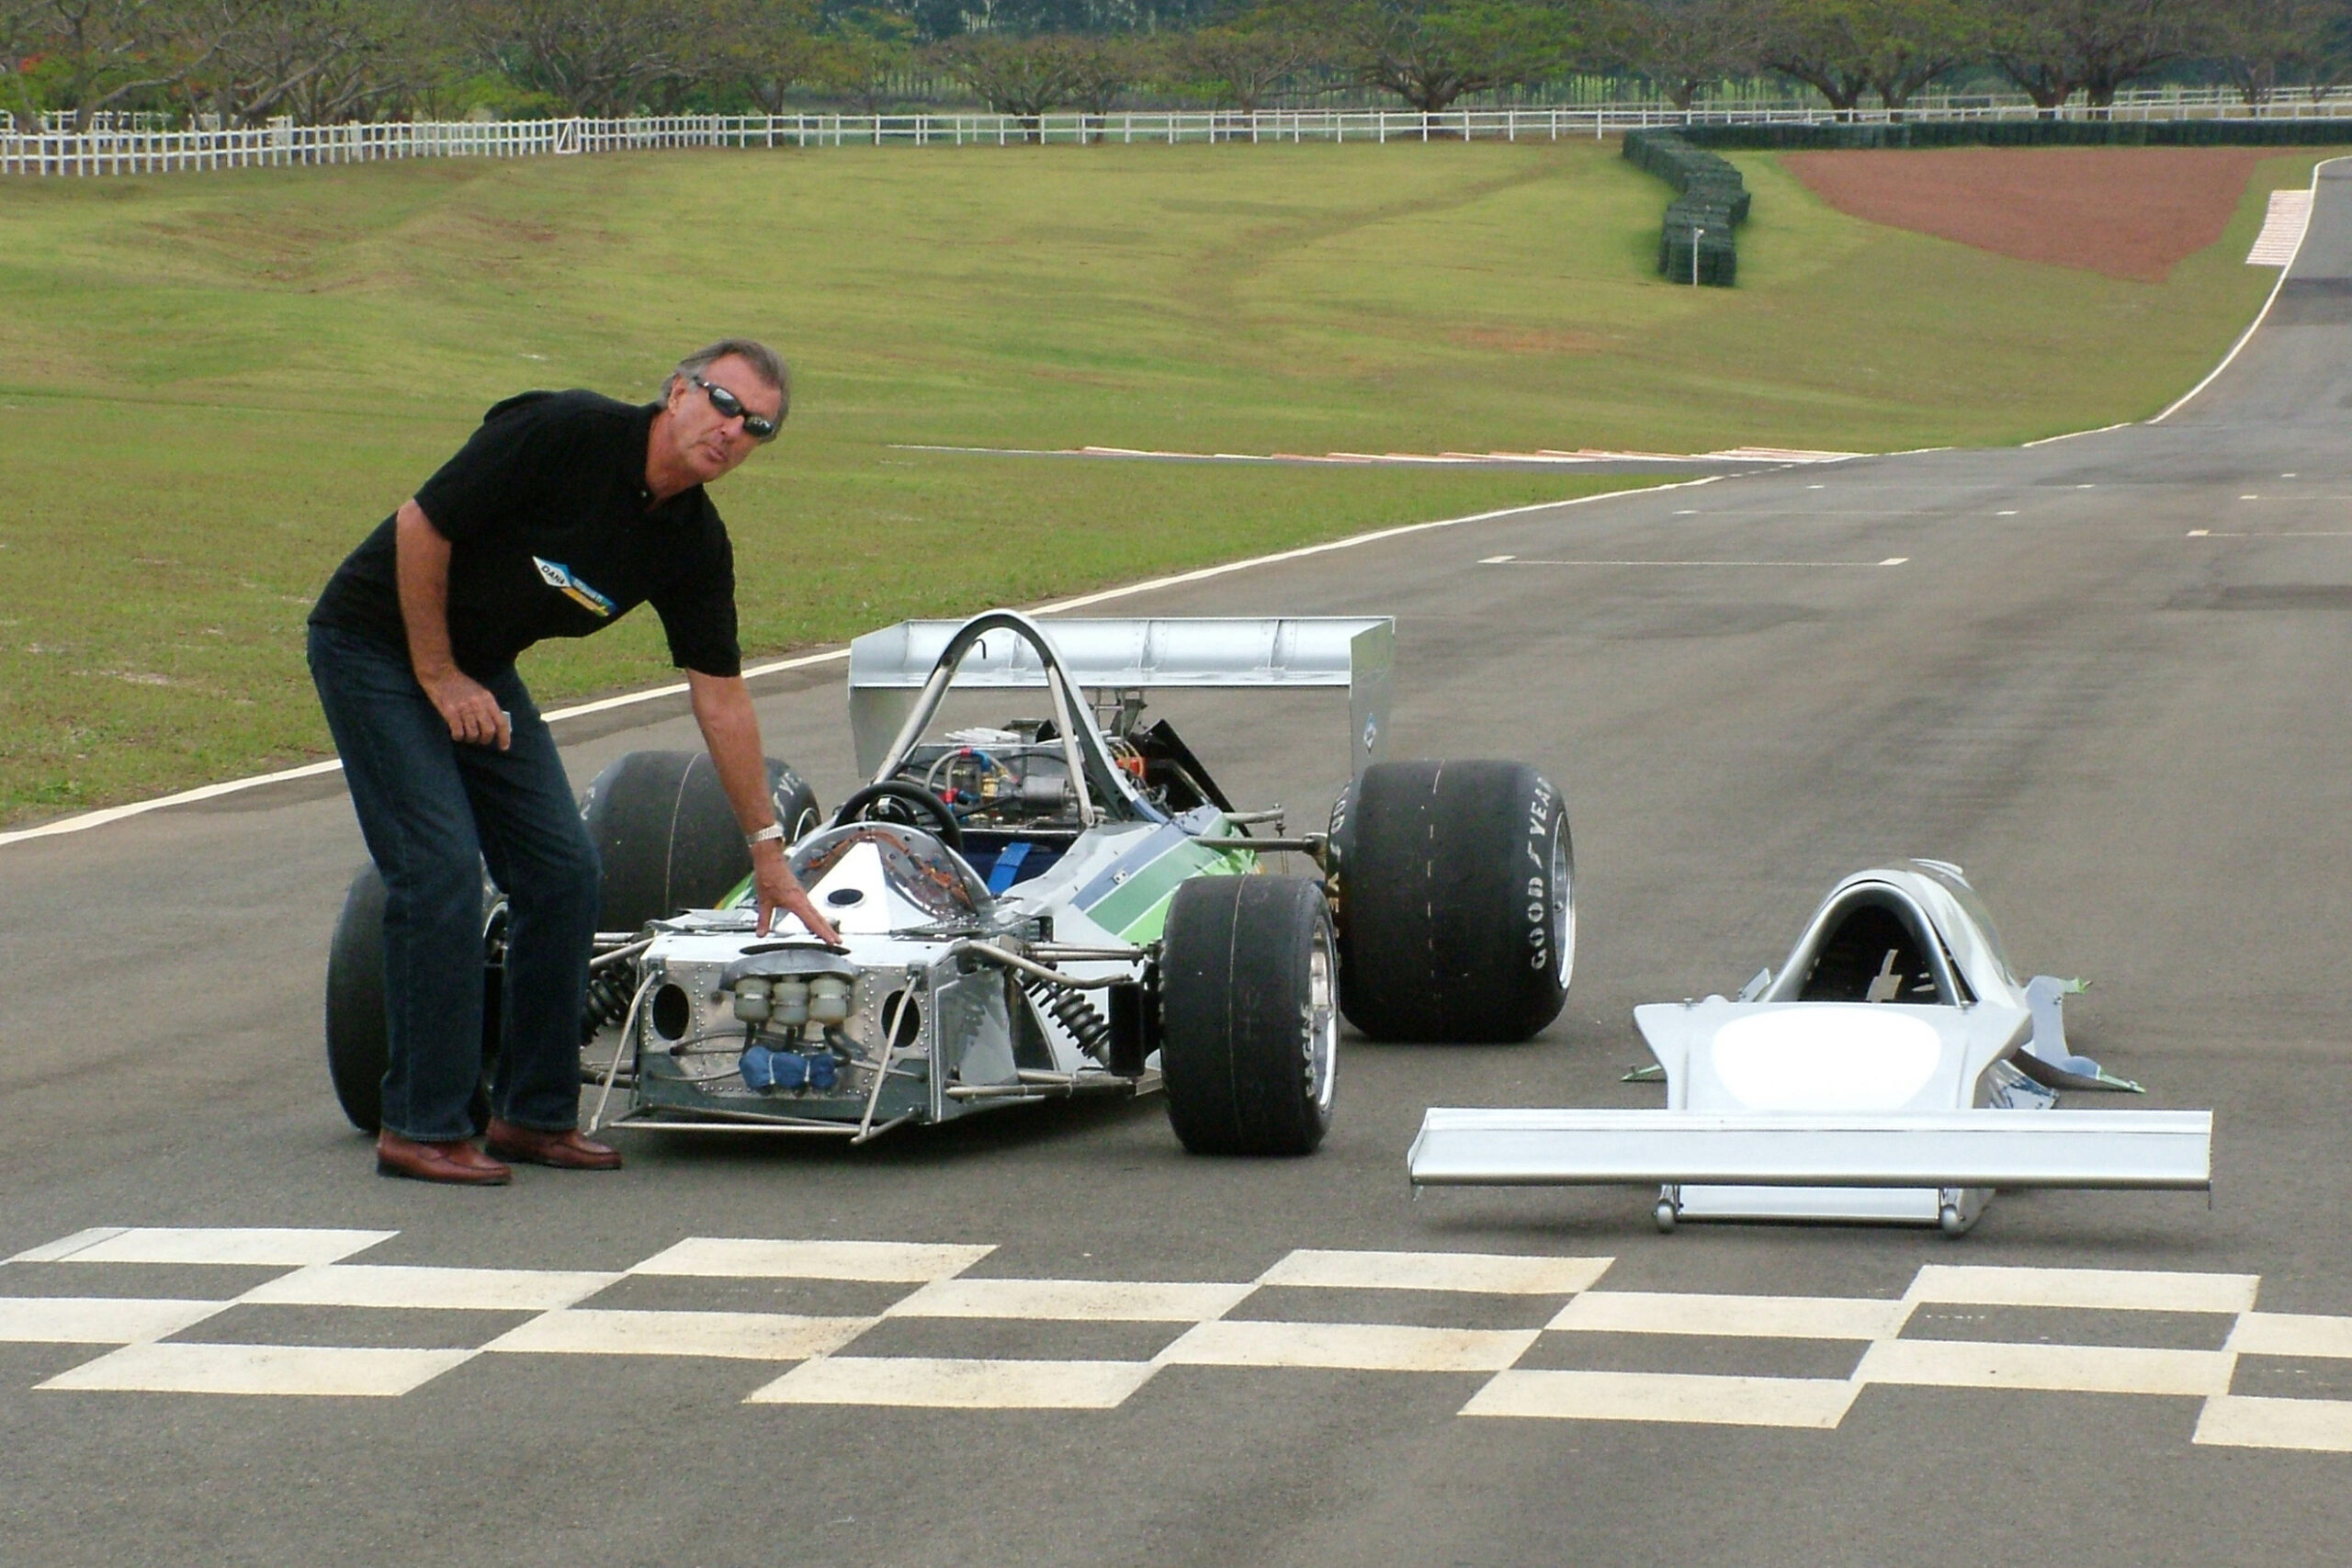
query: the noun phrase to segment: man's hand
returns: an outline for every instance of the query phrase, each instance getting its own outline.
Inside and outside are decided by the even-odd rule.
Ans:
[[[447,726],[454,740],[466,744],[494,745],[503,752],[511,746],[511,716],[500,706],[493,694],[453,666],[430,676],[420,676],[420,682]]]
[[[760,912],[756,934],[766,937],[778,909],[797,917],[811,933],[826,942],[840,946],[839,933],[815,906],[790,871],[781,845],[774,840],[765,840],[753,848],[753,877]]]

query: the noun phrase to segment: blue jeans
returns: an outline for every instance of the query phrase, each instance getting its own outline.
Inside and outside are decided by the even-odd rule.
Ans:
[[[483,863],[508,898],[509,919],[492,1106],[500,1119],[541,1131],[565,1131],[577,1125],[582,1003],[600,901],[600,868],[548,729],[512,666],[484,683],[512,716],[512,749],[458,743],[414,676],[405,651],[351,631],[311,626],[309,660],[366,842],[387,886],[384,923],[388,1050],[381,1125],[400,1136],[438,1143],[471,1134],[469,1103],[481,1078],[484,1048]]]

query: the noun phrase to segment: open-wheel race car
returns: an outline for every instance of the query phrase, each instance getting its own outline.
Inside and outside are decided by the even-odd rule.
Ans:
[[[2059,1089],[2139,1089],[2068,1047],[2062,999],[2080,984],[2050,976],[2018,979],[1982,903],[1956,864],[1918,859],[1859,872],[1838,882],[1806,924],[1780,971],[1762,970],[1736,996],[1636,1007],[1635,1023],[1657,1063],[1628,1077],[1666,1081],[1665,1110],[1429,1110],[1408,1158],[1414,1184],[1657,1184],[1655,1217],[1661,1231],[1690,1218],[1934,1224],[1955,1236],[1973,1224],[1997,1189],[2210,1189],[2211,1111],[2054,1110]]]
[[[1380,616],[1038,621],[1001,610],[963,622],[909,621],[855,639],[849,671],[853,737],[863,784],[828,818],[790,768],[769,765],[794,872],[842,939],[829,945],[786,914],[760,937],[741,832],[706,759],[685,752],[634,752],[604,770],[582,797],[605,866],[604,904],[588,999],[582,1072],[596,1093],[592,1124],[842,1134],[854,1140],[1028,1100],[1163,1089],[1177,1136],[1192,1152],[1293,1156],[1313,1150],[1329,1125],[1341,1014],[1372,1037],[1407,1041],[1521,1040],[1561,1010],[1574,954],[1573,846],[1560,794],[1531,766],[1509,761],[1384,761],[1395,626]],[[1155,688],[1278,689],[1345,686],[1350,695],[1349,776],[1323,831],[1286,837],[1281,811],[1238,809],[1167,720],[1144,721],[1144,694]],[[329,1063],[343,1109],[363,1130],[375,1127],[384,1057],[380,885],[370,867],[356,877],[330,955],[326,1026]],[[950,691],[1043,692],[1027,715],[947,728]],[[487,900],[484,979],[497,998],[503,913],[493,889]],[[1313,874],[1270,874],[1268,856],[1300,854]]]

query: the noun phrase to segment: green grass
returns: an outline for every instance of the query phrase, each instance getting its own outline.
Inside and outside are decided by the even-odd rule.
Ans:
[[[2240,263],[2271,185],[2302,183],[2311,156],[2267,162],[2224,242],[2153,287],[2016,263],[1836,215],[1761,155],[1739,160],[1757,195],[1736,290],[1689,290],[1651,276],[1665,187],[1591,146],[1080,148],[660,154],[0,184],[0,821],[21,821],[324,753],[300,655],[303,610],[340,556],[458,443],[486,403],[528,385],[586,385],[640,396],[681,349],[727,330],[768,337],[796,362],[797,408],[783,440],[719,490],[739,545],[746,642],[761,652],[842,637],[899,616],[1016,603],[1402,521],[1575,495],[1624,482],[1541,474],[1193,467],[963,457],[896,450],[898,442],[1046,447],[1093,444],[1225,451],[1771,445],[1862,449],[2010,441],[2149,413],[2203,373],[2249,316],[2272,274]],[[646,616],[602,637],[535,650],[526,666],[543,700],[636,683],[667,672]]]

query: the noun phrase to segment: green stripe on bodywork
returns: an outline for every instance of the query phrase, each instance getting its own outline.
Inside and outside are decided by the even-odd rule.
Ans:
[[[1142,868],[1084,911],[1100,925],[1128,942],[1139,944],[1158,940],[1162,933],[1169,904],[1178,886],[1197,876],[1239,874],[1253,870],[1258,857],[1249,850],[1216,851],[1205,842],[1185,840]]]

